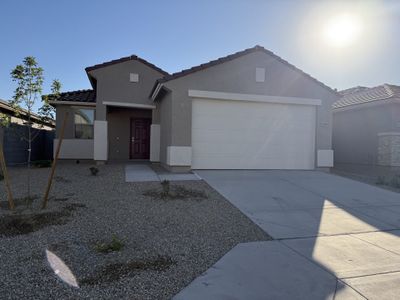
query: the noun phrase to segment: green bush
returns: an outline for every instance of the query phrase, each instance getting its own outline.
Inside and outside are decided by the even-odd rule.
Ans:
[[[115,234],[114,236],[113,234],[111,242],[107,243],[99,243],[95,246],[95,250],[100,253],[108,253],[112,252],[119,251],[124,247],[124,243],[120,240],[118,238]]]
[[[52,161],[50,160],[37,160],[32,162],[32,165],[38,168],[47,168],[51,167]]]

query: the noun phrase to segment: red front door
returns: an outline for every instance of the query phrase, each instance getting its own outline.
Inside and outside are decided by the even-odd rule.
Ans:
[[[151,119],[145,118],[131,118],[130,151],[130,159],[149,159],[150,149],[150,131]]]

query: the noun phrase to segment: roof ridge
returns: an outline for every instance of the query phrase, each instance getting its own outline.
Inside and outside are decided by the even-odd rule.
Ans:
[[[164,75],[169,75],[169,73],[160,68],[144,59],[135,54],[130,54],[132,55],[121,57],[121,58],[108,61],[93,65],[85,68],[85,71],[88,72],[101,68],[131,60],[136,60],[146,65],[151,68],[152,68],[161,73]]]
[[[271,51],[259,45],[255,45],[254,47],[249,48],[215,59],[205,63],[170,74],[167,75],[157,80],[156,81],[155,85],[179,78],[195,72],[200,71],[206,68],[214,66],[218,64],[224,63],[247,54],[252,53],[257,51],[261,51],[271,56],[282,63],[312,80],[320,85],[325,88],[338,95],[340,94],[336,90],[326,85],[320,81],[295,66],[277,55]],[[154,86],[152,92],[154,92],[155,88]]]

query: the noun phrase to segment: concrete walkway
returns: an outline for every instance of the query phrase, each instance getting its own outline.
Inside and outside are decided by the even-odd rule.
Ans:
[[[142,164],[139,163],[135,164],[130,164],[125,167],[125,182],[137,182],[160,181],[166,180],[171,181],[176,181],[197,180],[201,180],[196,174],[190,173],[172,173],[165,170],[161,168],[153,168],[148,164],[142,163]]]
[[[397,299],[400,294],[400,237],[400,194],[392,192],[337,176],[313,171],[198,171],[197,173],[252,220],[277,240],[273,241],[238,245],[205,273],[177,295],[176,299],[364,299]]]

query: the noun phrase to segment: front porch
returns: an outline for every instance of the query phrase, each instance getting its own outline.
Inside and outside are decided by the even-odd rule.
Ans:
[[[94,126],[94,160],[98,162],[113,161],[124,161],[135,160],[159,162],[159,124],[153,124],[153,107],[136,107],[133,105],[128,107],[109,102],[111,103],[106,104],[105,121],[101,120],[96,120]],[[97,115],[98,118],[102,116]]]

